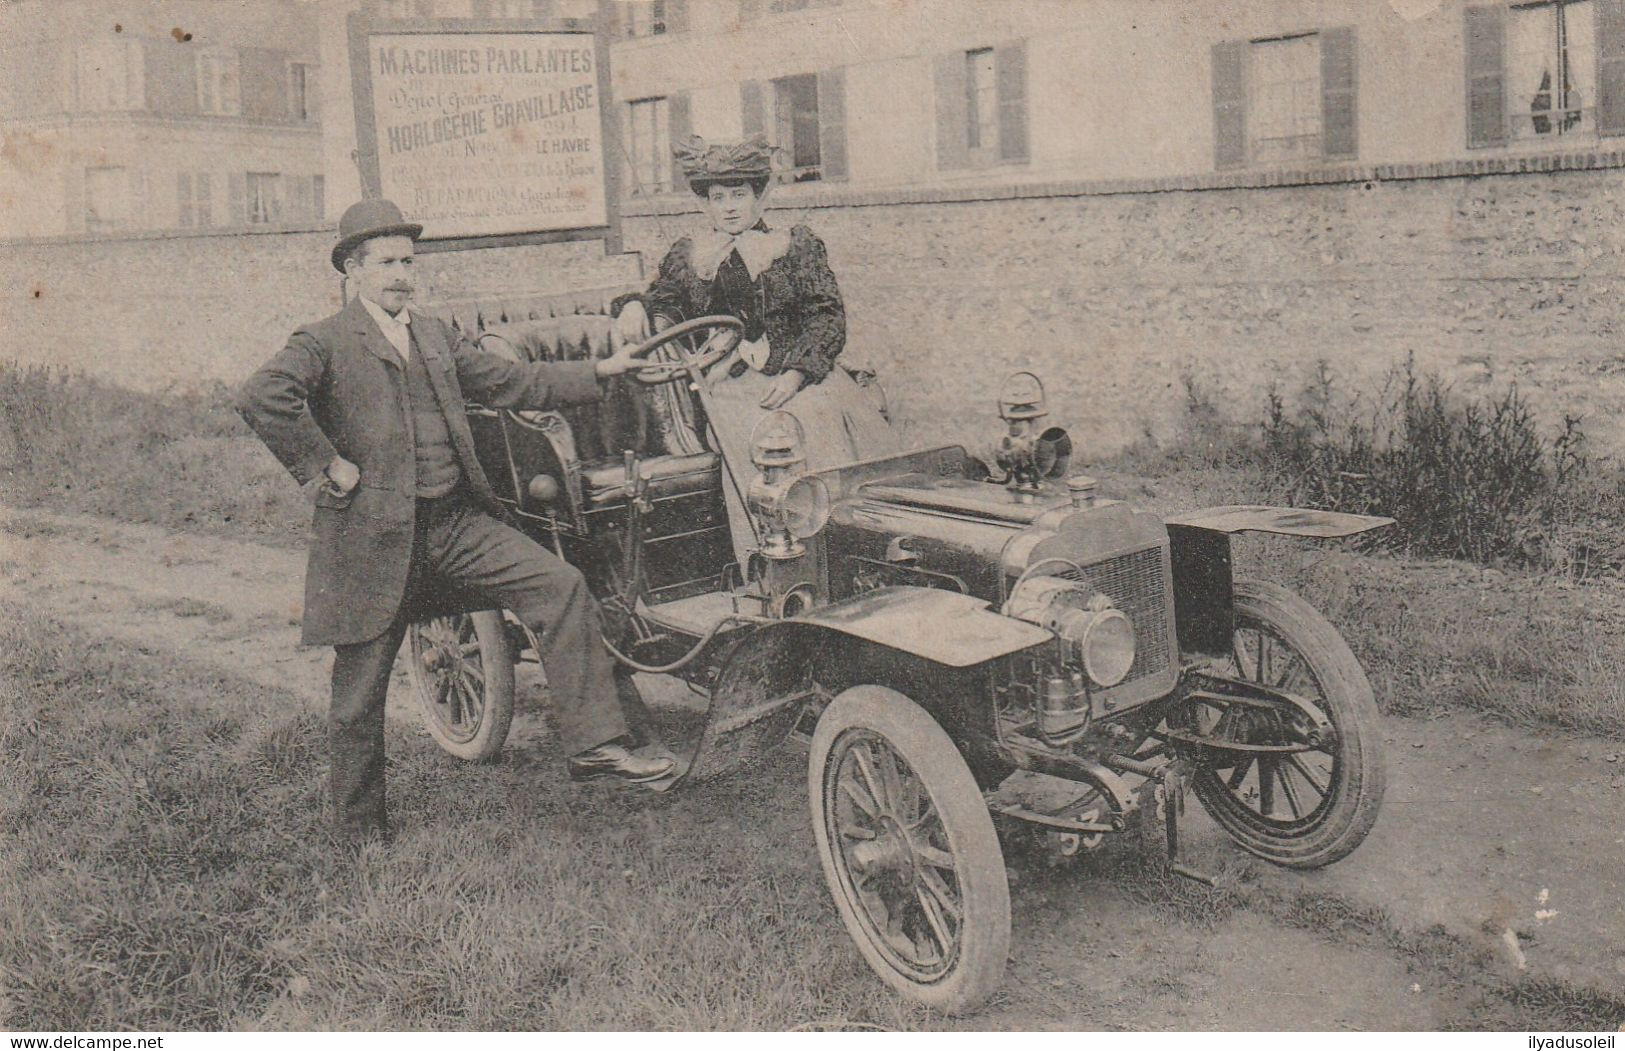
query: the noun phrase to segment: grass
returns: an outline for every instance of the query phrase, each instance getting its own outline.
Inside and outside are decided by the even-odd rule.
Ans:
[[[797,762],[754,780],[702,787],[671,798],[569,786],[557,756],[517,756],[490,766],[461,765],[397,728],[390,728],[390,788],[399,837],[387,852],[369,848],[351,865],[336,859],[323,831],[324,721],[291,695],[199,672],[166,657],[139,653],[11,608],[0,613],[0,826],[8,867],[0,889],[0,1028],[17,1030],[410,1029],[651,1029],[928,1028],[945,1022],[889,994],[862,965],[826,897],[806,829]]]

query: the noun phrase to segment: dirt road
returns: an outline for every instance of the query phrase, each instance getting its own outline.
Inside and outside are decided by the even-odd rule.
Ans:
[[[1625,987],[1625,743],[1597,739],[1539,737],[1466,715],[1429,721],[1384,720],[1390,783],[1383,813],[1369,840],[1350,859],[1307,875],[1250,865],[1257,883],[1285,898],[1311,891],[1358,908],[1380,909],[1400,932],[1421,933],[1437,926],[1459,941],[1486,948],[1507,975],[1549,978],[1609,990]],[[1168,924],[1121,894],[1107,894],[1104,908],[1077,909],[1081,877],[1015,866],[1017,920],[1011,989],[981,1021],[992,1027],[1117,1024],[1115,1016],[1089,1013],[1112,1003],[1113,989],[1101,989],[1100,952],[1136,956],[1140,977],[1116,990],[1117,997],[1156,1003],[1142,1026],[1246,1028],[1428,1028],[1460,1020],[1461,1005],[1402,952],[1283,924],[1262,913],[1243,910],[1211,929]],[[329,651],[297,646],[303,560],[293,552],[87,517],[0,508],[0,601],[45,613],[139,648],[176,654],[222,674],[284,688],[316,710],[325,704]],[[1189,834],[1197,864],[1218,872],[1246,862],[1205,818],[1192,817]],[[693,704],[673,683],[650,682],[651,704]],[[1145,954],[1167,957],[1172,977],[1146,979]],[[390,701],[394,717],[414,718],[400,679]],[[541,725],[534,717],[522,725],[516,748]],[[1091,982],[1086,999],[1073,984]]]

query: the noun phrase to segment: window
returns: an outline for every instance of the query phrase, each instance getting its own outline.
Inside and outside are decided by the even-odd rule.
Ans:
[[[670,189],[671,155],[671,134],[668,100],[662,97],[628,102],[628,163],[632,178],[627,189],[629,194],[639,196],[665,192]]]
[[[407,19],[435,17],[435,0],[378,0],[378,11],[380,16],[386,18]]]
[[[810,8],[834,6],[842,0],[764,0],[740,0],[740,20],[745,21],[760,17],[764,13],[773,14],[805,10]]]
[[[646,37],[681,32],[686,29],[687,15],[687,0],[626,0],[614,5],[619,24],[619,35],[627,37]]]
[[[95,233],[119,230],[128,226],[131,212],[129,173],[122,167],[88,168],[85,173],[85,226],[87,232]]]
[[[998,109],[994,51],[991,47],[966,52],[967,126],[967,140],[969,149],[973,152],[986,149],[996,154],[998,142]]]
[[[317,87],[315,67],[309,63],[293,62],[288,64],[288,115],[291,120],[302,122],[313,122],[319,120],[320,104]]]
[[[197,85],[199,106],[202,113],[213,115],[240,115],[241,109],[239,62],[235,50],[204,52],[197,54]]]
[[[547,16],[548,0],[474,0],[471,14],[477,18],[538,18]]]
[[[1211,61],[1215,162],[1217,168],[1300,164],[1306,161],[1356,157],[1358,152],[1356,37],[1354,28],[1345,26],[1264,39],[1218,43],[1212,47]]]
[[[80,108],[93,111],[107,111],[137,109],[145,107],[144,59],[140,42],[132,40],[99,41],[83,45],[77,49],[77,95]]]
[[[937,115],[936,137],[938,168],[947,170],[1026,162],[1028,157],[1025,42],[1017,41],[1004,45],[949,52],[936,58],[935,85]]]
[[[1552,2],[1513,5],[1507,15],[1506,38],[1508,109],[1511,139],[1521,139],[1595,133],[1596,77],[1596,26],[1592,0],[1559,0]]]
[[[283,205],[281,177],[278,173],[257,173],[249,172],[246,179],[247,199],[247,221],[252,224],[267,224],[281,221],[283,214]]]
[[[313,218],[317,221],[325,221],[325,176],[316,174],[312,178]]]
[[[835,68],[813,73],[788,76],[764,82],[750,81],[741,84],[742,122],[744,135],[764,134],[777,149],[775,179],[780,182],[800,182],[846,178],[848,174],[846,134],[845,69]]]
[[[772,139],[784,152],[790,170],[781,175],[782,181],[797,182],[819,180],[821,173],[821,154],[818,87],[816,74],[807,74],[779,78],[771,81],[775,132]]]
[[[212,226],[212,187],[210,174],[181,172],[177,178],[178,225],[185,228],[204,228]]]
[[[1249,106],[1251,130],[1250,157],[1256,163],[1267,164],[1319,158],[1323,153],[1320,69],[1320,40],[1316,34],[1253,42],[1250,47]]]

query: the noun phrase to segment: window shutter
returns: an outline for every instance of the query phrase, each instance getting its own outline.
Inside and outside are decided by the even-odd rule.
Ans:
[[[968,118],[965,51],[954,51],[937,57],[935,73],[937,160],[939,170],[963,169],[969,165],[968,135],[967,122]]]
[[[746,81],[741,83],[742,130],[745,137],[765,133],[764,98],[764,84],[758,81]]]
[[[1598,84],[1597,123],[1601,135],[1625,135],[1625,0],[1595,0]]]
[[[995,64],[999,117],[999,157],[1001,161],[1022,163],[1029,160],[1026,76],[1026,41],[1017,41],[995,49]]]
[[[1505,8],[1497,4],[1465,8],[1465,58],[1467,109],[1467,145],[1473,147],[1502,145],[1509,141],[1505,110],[1504,59]]]
[[[1355,158],[1358,154],[1357,57],[1357,36],[1353,26],[1327,28],[1320,33],[1323,140],[1323,153],[1326,158]]]
[[[1215,167],[1220,170],[1245,166],[1247,162],[1247,71],[1248,43],[1244,41],[1227,41],[1213,45],[1211,51],[1211,72],[1214,120]]]
[[[249,220],[247,210],[246,174],[241,172],[233,172],[228,174],[228,206],[227,225],[235,226],[247,224]]]
[[[192,179],[189,173],[182,172],[177,175],[177,222],[180,227],[187,228],[197,225],[195,218]]]
[[[849,175],[846,117],[846,85],[844,68],[838,67],[818,73],[817,87],[821,178],[827,180],[845,180]]]
[[[126,41],[125,59],[126,91],[126,108],[137,109],[147,109],[145,77],[145,60],[141,41]]]
[[[64,49],[60,56],[57,68],[58,81],[57,88],[61,109],[65,112],[75,112],[79,107],[81,102],[78,91],[78,65],[79,57],[76,49],[69,50]]]
[[[676,146],[692,134],[691,103],[688,92],[680,92],[667,97],[669,140],[669,146]],[[675,191],[684,188],[686,180],[682,165],[676,158],[671,157],[671,189]]]
[[[64,209],[63,213],[67,226],[67,232],[83,232],[86,228],[86,202],[85,169],[81,167],[69,167],[64,172],[63,193]]]
[[[201,227],[208,227],[213,225],[212,218],[212,193],[211,176],[207,173],[198,173],[195,180],[196,196],[196,211],[197,225]]]
[[[665,21],[667,33],[678,33],[686,31],[688,27],[688,5],[687,0],[665,0]]]
[[[138,168],[129,170],[127,178],[128,198],[127,226],[132,229],[143,230],[150,228],[153,224],[149,220],[149,207],[147,171]]]

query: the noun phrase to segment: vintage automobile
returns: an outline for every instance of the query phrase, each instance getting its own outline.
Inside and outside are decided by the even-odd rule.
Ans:
[[[1042,384],[1027,372],[1010,377],[998,400],[1005,431],[988,462],[952,445],[805,473],[799,424],[789,412],[770,414],[756,430],[750,464],[723,464],[704,442],[708,367],[736,320],[709,316],[671,326],[641,347],[651,362],[605,406],[552,414],[469,409],[482,465],[523,529],[582,569],[604,606],[607,642],[628,668],[682,677],[710,699],[678,783],[702,780],[761,757],[794,733],[810,734],[808,790],[817,850],[838,912],[869,965],[897,990],[949,1013],[975,1009],[1002,981],[1010,934],[1009,886],[994,816],[1041,830],[1064,854],[1095,847],[1109,834],[1151,830],[1176,873],[1203,878],[1179,861],[1179,817],[1188,789],[1241,848],[1284,867],[1323,867],[1355,850],[1373,826],[1385,788],[1373,695],[1365,673],[1335,628],[1303,600],[1276,584],[1233,578],[1230,537],[1241,530],[1331,539],[1387,525],[1387,519],[1258,506],[1215,507],[1164,519],[1096,495],[1093,480],[1069,473],[1071,441],[1047,420]],[[515,620],[490,611],[435,618],[410,631],[411,673],[431,735],[451,754],[476,761],[499,751],[514,711],[514,661],[537,651]],[[528,359],[606,353],[607,318],[492,324],[479,337],[486,348]],[[751,565],[735,565],[722,486],[737,486],[756,522]]]

